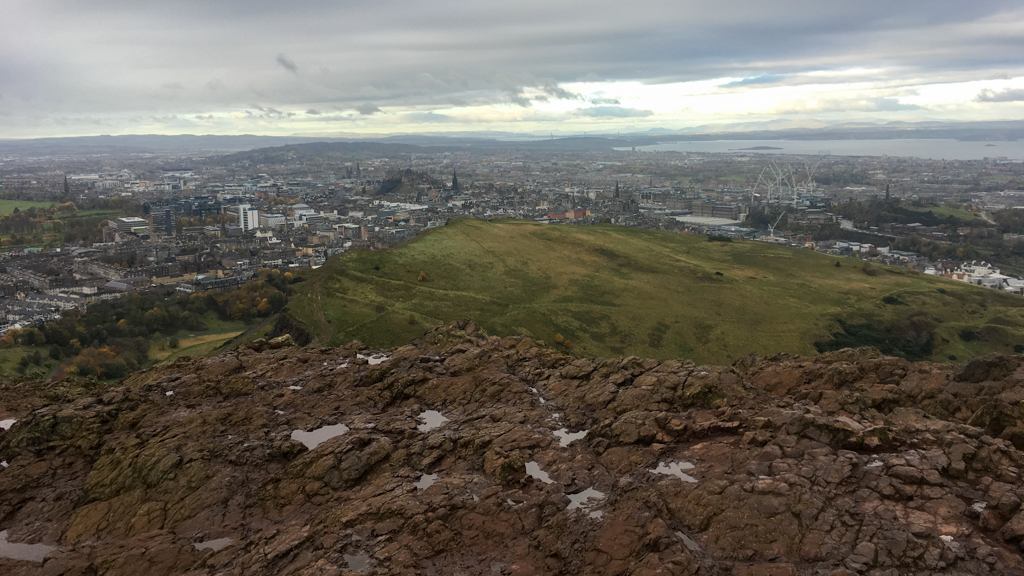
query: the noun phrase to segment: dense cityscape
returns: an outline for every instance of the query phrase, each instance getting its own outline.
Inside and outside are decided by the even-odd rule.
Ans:
[[[975,161],[942,161],[886,157],[790,156],[739,151],[723,154],[618,150],[548,153],[508,151],[499,153],[455,152],[408,153],[379,157],[364,153],[359,160],[317,153],[300,146],[220,156],[129,154],[121,156],[3,158],[0,175],[7,215],[0,219],[3,248],[0,288],[6,317],[2,330],[44,324],[63,311],[155,286],[172,286],[182,292],[235,288],[256,277],[257,270],[317,268],[333,255],[352,250],[380,250],[399,244],[455,218],[522,219],[562,225],[610,224],[732,239],[743,238],[906,267],[1022,294],[1024,284],[1011,273],[1024,270],[1024,227],[1012,209],[1024,206],[1024,164],[999,157]]]

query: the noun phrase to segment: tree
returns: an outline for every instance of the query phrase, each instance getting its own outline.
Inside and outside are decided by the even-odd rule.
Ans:
[[[174,336],[173,336],[169,339],[168,344],[172,349],[176,349],[179,347],[180,343],[178,337]]]

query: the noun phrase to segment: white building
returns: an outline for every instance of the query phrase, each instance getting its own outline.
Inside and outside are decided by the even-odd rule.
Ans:
[[[258,228],[260,223],[258,210],[252,208],[250,204],[242,204],[237,207],[239,216],[238,221],[243,233]]]
[[[260,228],[269,229],[276,229],[285,227],[287,218],[283,215],[277,214],[260,214],[258,219]]]

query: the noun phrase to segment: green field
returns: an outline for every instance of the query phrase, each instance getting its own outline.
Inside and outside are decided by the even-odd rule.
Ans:
[[[14,209],[17,208],[21,211],[23,211],[33,207],[42,208],[46,208],[54,204],[49,202],[39,202],[15,200],[0,200],[0,216],[13,213]]]
[[[842,320],[876,326],[907,323],[912,315],[923,316],[934,330],[933,360],[963,359],[994,351],[1013,353],[1013,346],[1024,342],[1024,298],[920,274],[909,270],[875,265],[872,276],[862,270],[863,262],[756,242],[708,242],[706,237],[610,226],[576,227],[513,221],[491,222],[465,220],[421,234],[417,239],[391,250],[349,253],[331,259],[299,286],[285,313],[307,329],[317,343],[338,345],[356,338],[373,347],[402,345],[434,325],[462,318],[474,318],[490,335],[529,335],[553,344],[557,333],[574,342],[574,354],[605,356],[637,355],[658,358],[684,357],[700,363],[727,363],[751,353],[816,354],[813,342],[828,339]],[[895,305],[882,302],[885,296],[899,298]],[[972,332],[967,341],[959,335],[965,328]],[[430,280],[417,281],[422,270]]]
[[[946,218],[950,216],[957,218],[966,222],[970,222],[974,220],[983,221],[982,215],[976,212],[956,208],[931,206],[922,208],[908,207],[911,210],[922,212],[930,212],[937,217],[942,218]]]

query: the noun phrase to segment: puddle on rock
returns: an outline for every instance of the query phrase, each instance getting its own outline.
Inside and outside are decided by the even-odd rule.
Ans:
[[[15,419],[7,419],[3,420],[0,420],[0,429],[9,430],[17,420]]]
[[[554,435],[558,437],[560,446],[567,447],[571,442],[582,439],[587,435],[588,431],[586,430],[574,433],[569,433],[566,427],[553,432]]]
[[[693,552],[697,551],[701,548],[697,542],[680,531],[674,532],[683,542],[687,549]]]
[[[542,470],[537,462],[533,461],[525,463],[525,467],[527,474],[536,479],[547,484],[552,484],[554,482],[547,473]]]
[[[231,542],[231,538],[226,537],[224,538],[214,539],[199,543],[194,543],[193,545],[195,549],[200,550],[209,549],[215,552],[219,552],[221,550]]]
[[[292,431],[291,438],[302,443],[310,450],[314,449],[323,442],[345,433],[350,430],[345,424],[338,424],[327,426],[308,432],[300,430]]]
[[[434,410],[427,410],[416,417],[425,423],[417,425],[417,429],[422,432],[427,432],[435,429],[443,425],[448,419],[439,412]]]
[[[8,468],[9,466],[8,462],[5,459],[4,461],[0,461],[0,467],[4,468]]]
[[[687,462],[662,462],[654,469],[649,471],[656,474],[670,475],[674,476],[685,482],[692,483],[699,482],[696,478],[684,473],[684,470],[690,470],[694,469],[694,465]]]
[[[172,391],[168,391],[164,394],[167,396],[173,396],[174,394],[174,392]]]
[[[572,510],[576,509],[589,510],[597,502],[591,503],[588,501],[593,500],[604,500],[605,494],[591,487],[583,491],[576,494],[567,494],[571,502],[567,509]]]
[[[302,388],[303,387],[299,386],[291,385],[293,386],[288,386],[288,389],[293,390],[302,390]]]
[[[390,357],[384,354],[377,354],[366,356],[361,354],[357,354],[357,358],[366,359],[369,365],[378,365],[390,359]]]
[[[47,554],[55,550],[57,547],[40,544],[34,544],[12,543],[7,540],[7,531],[0,531],[0,558],[5,558],[17,560],[29,561],[41,563]]]
[[[364,553],[350,555],[345,553],[343,556],[349,570],[357,572],[363,572],[369,569],[370,562],[370,558],[368,554]]]
[[[434,484],[438,478],[438,474],[423,474],[419,480],[413,485],[419,490],[424,490],[428,488]]]

